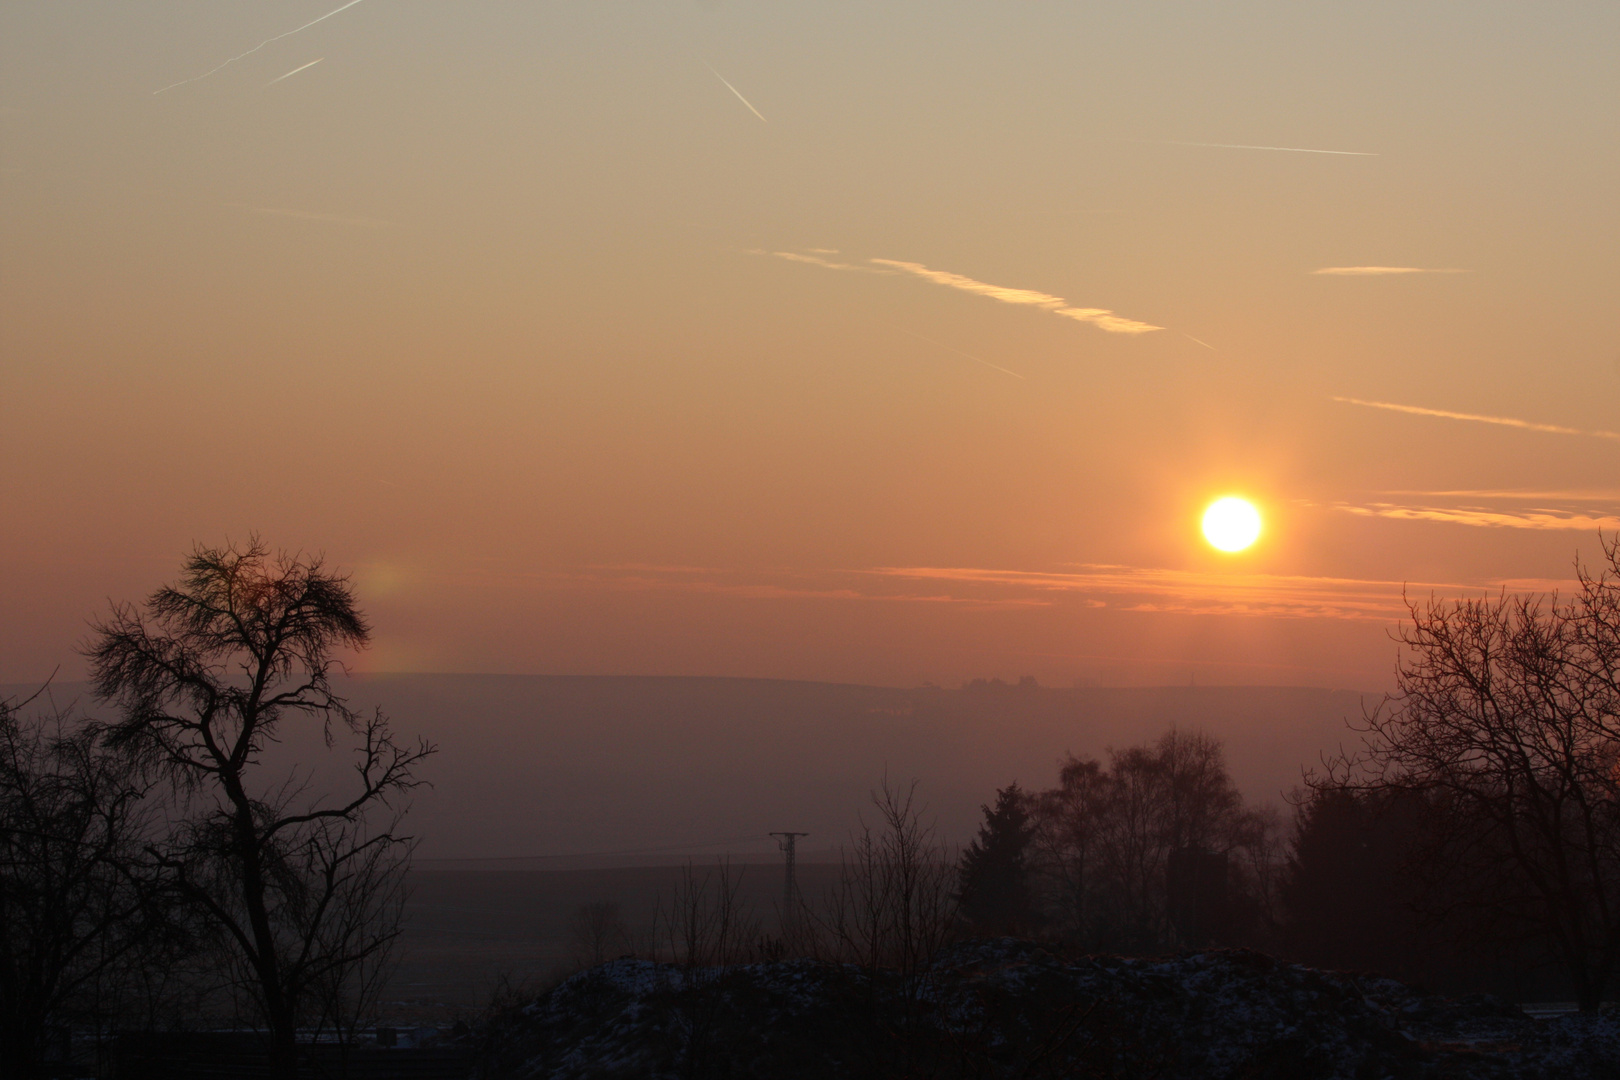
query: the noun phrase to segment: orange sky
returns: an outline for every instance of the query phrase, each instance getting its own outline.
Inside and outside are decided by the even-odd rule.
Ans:
[[[897,684],[1033,674],[1048,683],[1256,682],[1378,687],[1388,683],[1402,582],[1422,594],[1558,581],[1620,521],[1620,120],[1620,10],[1612,4],[703,4],[321,2],[17,4],[0,7],[0,596],[0,682],[75,675],[87,616],[168,580],[191,544],[259,533],[353,569],[378,629],[371,670],[757,675]],[[1228,492],[1253,497],[1268,529],[1249,553],[1221,557],[1197,537],[1203,505]]]

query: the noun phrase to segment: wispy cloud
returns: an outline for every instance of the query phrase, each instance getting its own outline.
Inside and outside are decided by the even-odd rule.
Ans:
[[[879,274],[892,274],[892,271],[876,269],[869,266],[838,262],[826,259],[817,254],[808,254],[784,251],[766,251],[762,249],[751,249],[749,254],[767,254],[790,261],[819,266],[828,269]],[[835,255],[838,252],[828,249],[810,249],[809,251]]]
[[[868,261],[876,265],[892,268],[916,275],[936,284],[983,296],[1008,304],[1033,306],[1063,317],[1092,324],[1111,333],[1138,334],[1163,329],[1157,326],[1118,316],[1108,309],[1072,307],[1064,298],[1032,290],[995,285],[950,272],[932,269],[922,264],[897,260],[875,258]]]
[[[1222,144],[1203,142],[1191,142],[1171,140],[1136,140],[1163,145],[1210,148],[1234,149],[1322,154],[1340,156],[1381,156],[1376,153],[1261,145],[1239,144]]]
[[[367,228],[384,228],[395,227],[397,223],[385,220],[306,211],[286,208],[254,206],[236,203],[227,203],[226,205],[255,214],[343,224]]]
[[[978,587],[995,594],[1077,594],[1088,606],[1130,611],[1201,615],[1237,615],[1291,618],[1322,618],[1387,622],[1407,616],[1406,596],[1451,596],[1492,592],[1504,587],[1546,592],[1567,583],[1544,581],[1492,582],[1477,584],[1407,582],[1264,574],[1233,574],[1084,563],[1071,572],[1041,572],[953,567],[884,567],[872,572],[899,579],[949,583],[957,588]]]
[[[348,0],[348,2],[333,10],[296,28],[264,40],[244,52],[230,58],[198,76],[178,81],[153,92],[155,96],[177,87],[205,79],[226,67],[256,52],[270,44],[298,33],[330,18],[363,1],[361,0]]]
[[[1340,267],[1324,267],[1309,272],[1314,275],[1353,276],[1372,276],[1426,274],[1458,274],[1471,272],[1465,269],[1453,268],[1432,268],[1385,266],[1342,266]]]
[[[1611,440],[1620,440],[1620,433],[1603,430],[1584,430],[1564,426],[1539,423],[1516,418],[1467,413],[1416,406],[1335,396],[1332,401],[1359,406],[1422,416],[1491,424],[1544,433],[1590,437]]]
[[[1515,501],[1562,502],[1608,502],[1620,505],[1620,489],[1572,489],[1568,490],[1492,489],[1410,490],[1394,489],[1375,492],[1380,495],[1409,497],[1494,499]]]
[[[953,567],[883,567],[875,572],[900,578],[995,586],[1025,591],[1081,594],[1095,606],[1137,611],[1159,611],[1189,614],[1226,614],[1385,619],[1403,614],[1399,583],[1271,575],[1236,575],[1100,564],[1083,564],[1071,572],[1039,572]]]
[[[731,84],[710,65],[709,70],[756,116],[763,122],[766,122],[766,118]]]
[[[275,84],[308,69],[323,61],[324,57],[309,62],[299,67],[287,72],[266,84],[267,86]]]
[[[879,258],[868,259],[866,265],[828,260],[818,254],[754,249],[750,253],[767,254],[787,260],[835,270],[885,274],[907,273],[916,275],[937,284],[987,297],[1004,303],[1033,306],[1065,318],[1092,324],[1110,333],[1140,334],[1164,328],[1119,316],[1107,309],[1074,307],[1061,297],[1033,290],[994,285],[951,272],[932,269],[919,263]],[[808,252],[836,254],[832,249],[811,248]]]
[[[1510,510],[1482,507],[1445,507],[1372,503],[1367,505],[1339,504],[1336,509],[1357,515],[1411,521],[1427,521],[1478,527],[1541,530],[1570,530],[1592,532],[1597,530],[1620,531],[1620,517],[1607,515],[1536,508]]]

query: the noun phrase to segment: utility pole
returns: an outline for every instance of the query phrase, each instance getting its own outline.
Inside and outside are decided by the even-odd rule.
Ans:
[[[770,836],[778,839],[780,849],[785,853],[785,871],[782,913],[782,930],[785,938],[790,931],[797,928],[798,893],[796,881],[796,839],[810,835],[803,832],[771,832]]]

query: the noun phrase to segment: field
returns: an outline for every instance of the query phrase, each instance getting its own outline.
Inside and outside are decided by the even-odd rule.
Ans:
[[[660,898],[666,907],[683,879],[681,866],[663,866],[572,870],[414,870],[399,953],[401,962],[384,995],[383,1017],[396,1023],[453,1022],[481,1011],[503,980],[516,987],[537,987],[576,968],[581,957],[570,924],[580,906],[601,900],[617,904],[629,932],[643,939],[650,933]],[[766,932],[775,928],[782,892],[781,860],[732,865],[732,873],[740,873],[739,901],[757,914]],[[798,869],[801,891],[812,904],[837,880],[837,864],[801,863]],[[715,862],[693,863],[696,880],[714,871]]]

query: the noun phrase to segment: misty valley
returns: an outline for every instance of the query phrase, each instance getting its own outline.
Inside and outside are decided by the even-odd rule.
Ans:
[[[365,646],[371,630],[344,575],[258,543],[195,550],[177,583],[99,618],[84,649],[93,679],[9,694],[0,708],[0,999],[5,1070],[19,1076],[483,1076],[1610,1076],[1620,1028],[1605,1011],[1617,965],[1608,904],[1620,882],[1620,744],[1608,726],[1620,712],[1620,576],[1583,574],[1581,593],[1550,611],[1519,597],[1414,607],[1396,696],[1263,688],[1045,689],[1032,677],[910,690],[761,680],[346,675],[337,650]]]

